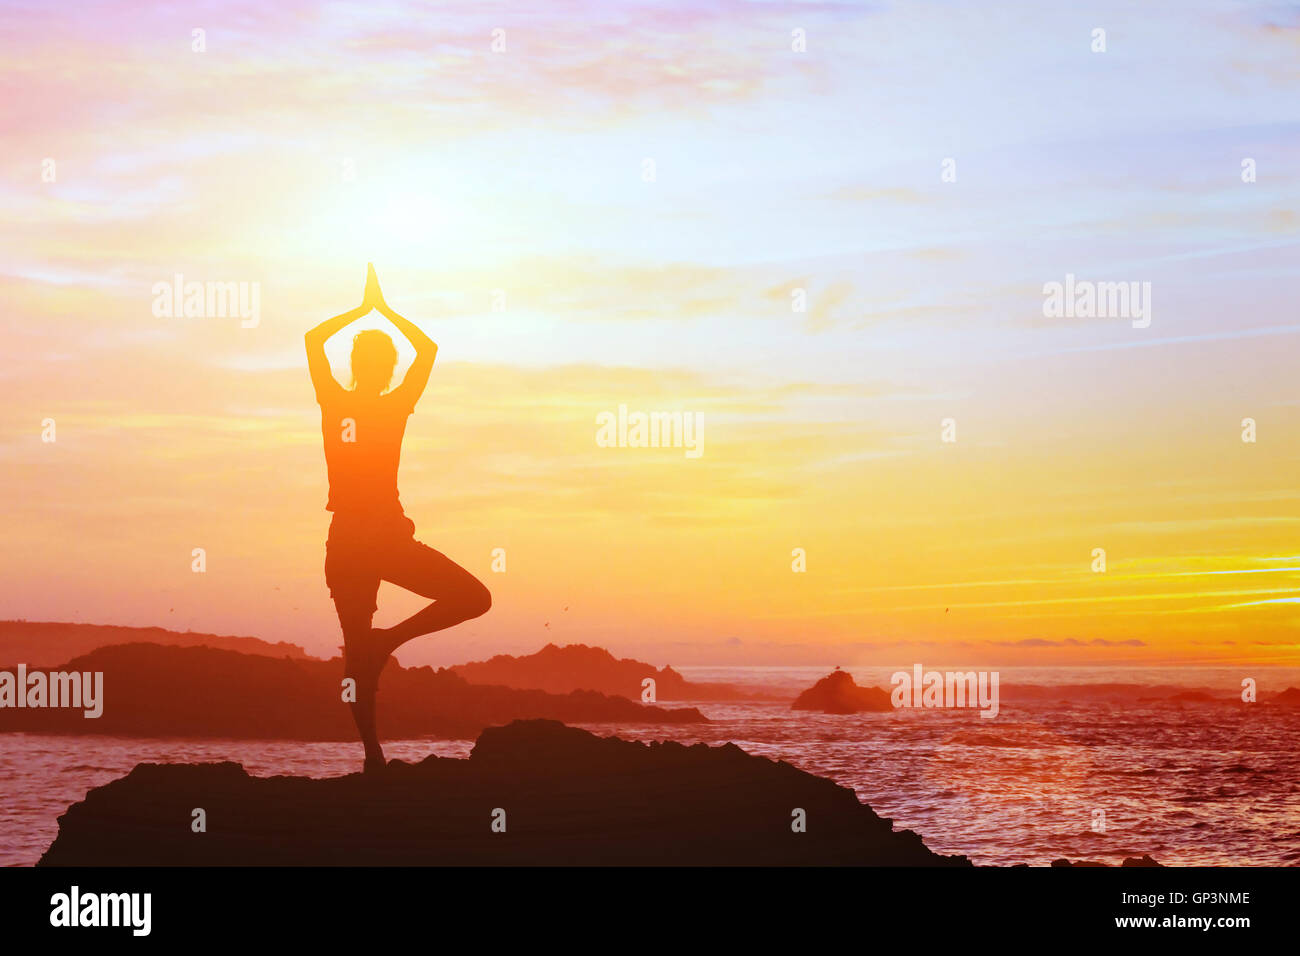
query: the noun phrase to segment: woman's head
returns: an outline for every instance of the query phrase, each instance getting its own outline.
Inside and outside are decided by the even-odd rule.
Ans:
[[[378,394],[384,391],[390,384],[398,356],[396,348],[389,336],[380,330],[366,330],[355,335],[351,357],[352,379],[354,389],[359,392]]]

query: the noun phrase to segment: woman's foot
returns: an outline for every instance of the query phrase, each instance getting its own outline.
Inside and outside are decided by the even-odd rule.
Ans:
[[[384,655],[385,663],[390,655],[407,640],[399,635],[395,628],[371,628],[371,638],[375,653]]]
[[[368,776],[372,776],[383,772],[386,766],[386,761],[382,753],[375,755],[367,755],[364,762],[363,769],[363,773]]]

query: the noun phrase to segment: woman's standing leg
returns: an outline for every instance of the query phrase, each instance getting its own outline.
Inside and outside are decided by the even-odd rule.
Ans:
[[[376,709],[376,695],[379,674],[388,655],[376,662],[371,623],[373,612],[350,611],[338,606],[335,602],[344,636],[344,676],[353,680],[353,699],[350,704],[353,718],[364,746],[365,756],[365,769],[369,770],[384,766],[385,760],[377,732]]]
[[[325,563],[326,581],[335,604],[344,639],[344,676],[353,680],[351,711],[365,750],[365,770],[382,768],[385,762],[377,731],[376,710],[376,694],[379,675],[388,658],[388,654],[378,655],[372,627],[380,578],[365,550],[342,534],[336,535],[332,524]]]

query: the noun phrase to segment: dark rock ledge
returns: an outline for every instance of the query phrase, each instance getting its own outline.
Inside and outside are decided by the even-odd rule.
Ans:
[[[935,855],[913,831],[897,831],[846,788],[783,763],[747,754],[738,747],[631,742],[592,734],[551,720],[527,720],[484,730],[468,759],[430,757],[415,765],[393,761],[381,775],[328,778],[250,777],[239,764],[141,764],[125,777],[92,791],[60,817],[60,831],[39,865],[807,865],[970,866],[966,857]],[[207,832],[191,832],[192,810],[205,810]],[[806,832],[791,831],[796,807],[806,812]],[[493,832],[494,810],[504,810],[505,832]]]

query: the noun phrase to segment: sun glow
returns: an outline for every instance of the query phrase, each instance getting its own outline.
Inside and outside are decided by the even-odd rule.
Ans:
[[[379,268],[400,269],[480,263],[484,250],[492,247],[482,241],[480,221],[456,194],[449,180],[445,189],[436,176],[409,171],[393,174],[385,172],[344,182],[328,193],[328,201],[304,198],[302,205],[311,209],[304,217],[310,224],[305,243],[319,252],[321,258],[340,268],[371,261]]]

